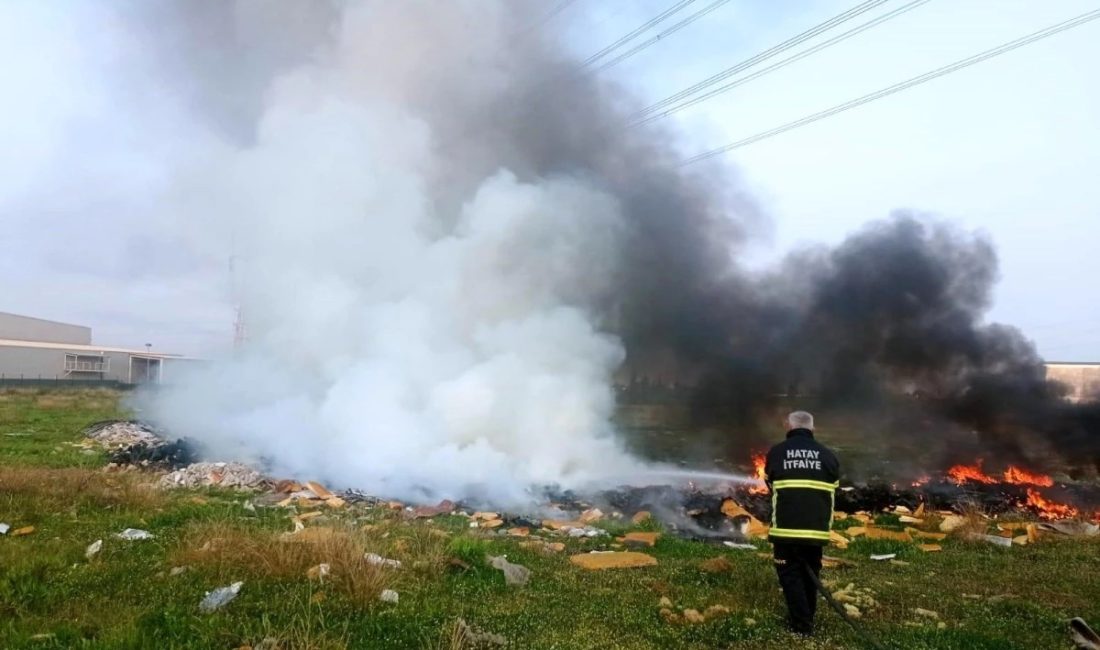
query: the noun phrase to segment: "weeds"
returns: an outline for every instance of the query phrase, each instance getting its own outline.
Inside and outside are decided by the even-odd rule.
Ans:
[[[305,580],[310,569],[325,563],[330,567],[328,576],[318,577],[319,582],[327,584],[350,600],[364,605],[376,602],[379,594],[387,585],[388,579],[385,569],[369,564],[363,557],[371,549],[362,533],[319,526],[306,529],[297,534],[278,533],[256,528],[231,519],[192,524],[182,538],[178,548],[171,555],[173,564],[210,568],[222,581],[236,580],[246,576],[257,578],[298,579]]]

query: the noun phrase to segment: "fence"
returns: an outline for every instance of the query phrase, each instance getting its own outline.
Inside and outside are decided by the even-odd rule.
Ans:
[[[50,377],[43,377],[7,376],[0,373],[0,387],[51,388],[108,388],[120,390],[132,390],[137,386],[116,380],[96,379],[71,379],[58,376]]]

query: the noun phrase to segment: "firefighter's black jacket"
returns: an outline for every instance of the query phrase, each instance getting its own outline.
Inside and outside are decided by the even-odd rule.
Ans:
[[[799,428],[788,432],[786,440],[774,446],[768,453],[765,466],[766,480],[772,493],[772,517],[769,540],[774,542],[822,545],[828,544],[834,506],[834,496],[839,478],[839,462],[833,453],[814,439],[812,431]]]

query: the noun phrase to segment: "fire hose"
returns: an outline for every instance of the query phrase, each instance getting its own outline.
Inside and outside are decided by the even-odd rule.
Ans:
[[[832,595],[821,583],[818,576],[813,571],[808,564],[803,563],[803,567],[810,577],[816,588],[834,611],[853,628],[858,635],[870,646],[878,650],[886,650],[884,646],[873,637],[862,627],[857,624],[848,614],[844,607],[834,599]]]

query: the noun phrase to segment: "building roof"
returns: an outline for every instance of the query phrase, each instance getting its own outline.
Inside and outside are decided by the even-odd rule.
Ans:
[[[56,325],[61,325],[71,327],[76,327],[86,329],[92,329],[88,326],[47,319],[8,312],[4,312],[0,311],[0,316],[8,316],[22,319],[29,320]]]
[[[1066,361],[1046,361],[1043,365],[1050,366],[1070,366],[1087,367],[1100,366],[1100,361],[1096,362]]]
[[[0,347],[14,347],[61,350],[77,352],[100,353],[106,352],[121,353],[150,357],[173,359],[187,359],[183,355],[132,349],[93,345],[74,344],[4,339],[0,339]]]

